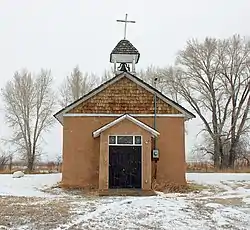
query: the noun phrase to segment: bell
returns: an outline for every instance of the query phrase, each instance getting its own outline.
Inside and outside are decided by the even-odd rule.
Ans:
[[[119,70],[125,72],[127,72],[126,63],[121,63],[119,67]]]

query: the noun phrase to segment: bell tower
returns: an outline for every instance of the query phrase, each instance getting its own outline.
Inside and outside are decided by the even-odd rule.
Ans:
[[[110,62],[114,64],[114,71],[115,75],[116,75],[122,72],[129,72],[133,74],[135,74],[136,73],[135,68],[135,64],[137,64],[139,60],[140,54],[137,49],[133,46],[131,42],[126,39],[127,22],[128,23],[135,23],[135,21],[128,21],[127,18],[128,15],[126,13],[125,20],[117,20],[117,22],[121,22],[125,23],[124,34],[124,38],[118,42],[118,43],[113,50],[110,55]]]

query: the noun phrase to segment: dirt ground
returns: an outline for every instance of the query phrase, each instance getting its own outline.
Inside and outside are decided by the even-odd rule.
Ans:
[[[10,176],[2,176],[2,181],[0,181],[0,196],[0,230],[86,230],[90,229],[95,230],[104,230],[102,229],[119,230],[146,230],[150,229],[155,230],[167,230],[172,229],[183,230],[195,230],[199,229],[206,230],[250,230],[249,224],[250,222],[250,180],[248,175],[237,175],[194,174],[188,175],[194,181],[198,181],[203,189],[198,192],[184,193],[185,194],[172,193],[164,194],[157,191],[157,196],[143,196],[139,197],[131,196],[110,196],[100,197],[95,194],[87,194],[80,190],[64,190],[51,184],[60,179],[57,175],[33,176],[27,176],[21,180],[11,180]],[[42,181],[46,181],[46,186],[51,178],[50,186],[44,187]]]
[[[39,198],[0,196],[0,230],[12,230],[16,229],[39,230],[50,230],[55,229],[59,230],[102,229],[167,229],[165,228],[161,228],[161,223],[156,222],[149,224],[144,224],[139,225],[140,221],[133,223],[138,227],[127,228],[121,223],[124,228],[119,228],[117,222],[113,228],[105,228],[104,222],[108,223],[110,217],[114,222],[114,213],[118,219],[120,214],[123,219],[131,219],[132,224],[133,222],[133,218],[129,212],[125,211],[131,208],[136,201],[136,198],[126,202],[126,198],[102,198],[94,196],[88,197],[75,194],[72,194],[72,197],[68,196],[59,198]],[[212,214],[216,208],[207,207],[206,204],[210,203],[217,204],[221,204],[228,207],[235,207],[237,206],[242,208],[244,204],[240,198],[230,198],[226,199],[214,198],[199,200],[205,195],[200,195],[196,194],[196,197],[188,198],[190,206],[186,206],[178,211],[185,214],[189,213],[190,220],[196,219],[200,221],[205,220],[214,228],[203,228],[206,229],[217,229],[215,223],[211,220]],[[236,219],[233,221],[237,224],[222,225],[220,229],[248,229],[246,228],[238,228],[237,225],[242,224],[240,219]],[[153,215],[146,213],[142,209],[139,213],[141,219],[147,219],[147,215]],[[184,223],[188,224],[188,220],[178,219],[177,217],[176,221],[185,224]],[[172,202],[176,202],[176,198],[168,198],[170,206]],[[118,207],[122,206],[124,206],[123,213],[119,212]],[[178,199],[186,199],[185,195],[181,195]],[[174,206],[173,212],[175,213],[179,206]],[[161,210],[161,200],[157,205]],[[151,208],[151,212],[156,212],[157,216],[157,210]],[[111,210],[113,210],[111,216],[107,213]],[[249,204],[246,208],[250,210]],[[163,204],[163,208],[167,208]],[[160,226],[158,228],[153,226]]]
[[[42,230],[52,229],[61,224],[67,223],[70,218],[69,207],[69,199],[49,199],[39,198],[17,197],[11,197],[0,197],[0,212],[1,216],[0,221],[0,225],[9,227],[7,228],[0,227],[0,229],[4,229],[15,228],[15,226],[29,226],[29,229],[44,229]]]

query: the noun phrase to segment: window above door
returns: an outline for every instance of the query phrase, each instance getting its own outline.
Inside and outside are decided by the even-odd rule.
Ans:
[[[138,135],[110,135],[109,138],[109,145],[142,145],[142,136]]]

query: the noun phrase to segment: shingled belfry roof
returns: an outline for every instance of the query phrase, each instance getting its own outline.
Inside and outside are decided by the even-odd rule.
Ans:
[[[119,41],[115,48],[113,50],[110,55],[110,63],[111,61],[112,54],[132,54],[130,55],[137,54],[138,56],[138,60],[137,58],[136,63],[138,62],[140,55],[140,54],[136,48],[131,44],[131,42],[125,39],[124,39],[120,41]]]

